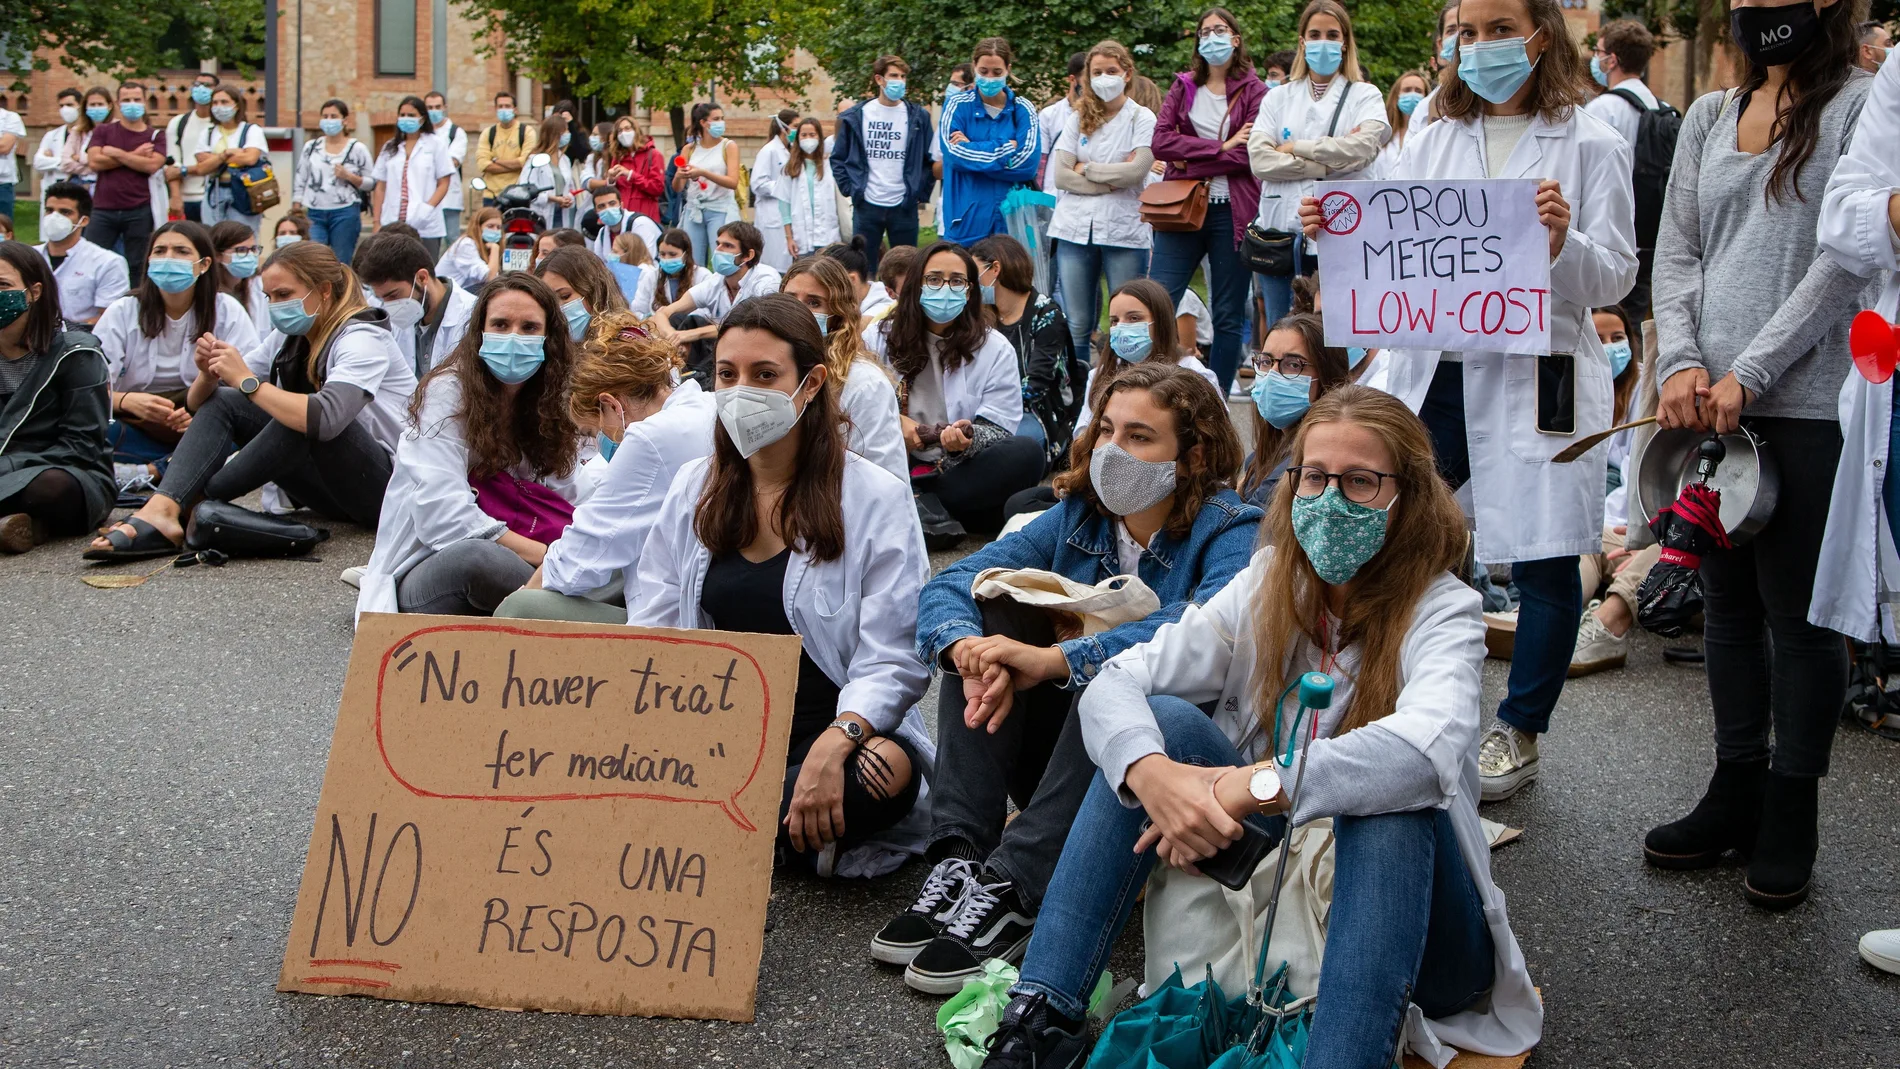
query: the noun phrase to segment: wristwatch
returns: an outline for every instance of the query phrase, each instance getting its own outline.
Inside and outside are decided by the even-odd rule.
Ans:
[[[1282,784],[1277,770],[1271,761],[1254,767],[1248,779],[1248,790],[1250,795],[1260,807],[1265,807],[1280,796],[1282,789]]]
[[[828,727],[840,730],[853,744],[862,745],[866,734],[862,724],[856,720],[844,717],[838,717]]]
[[[254,395],[260,387],[260,380],[254,375],[250,375],[241,380],[237,387],[241,393],[247,396]]]

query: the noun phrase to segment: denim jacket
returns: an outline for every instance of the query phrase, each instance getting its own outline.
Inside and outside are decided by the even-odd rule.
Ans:
[[[981,613],[970,591],[976,575],[989,568],[1031,568],[1057,572],[1076,582],[1092,585],[1120,574],[1113,521],[1086,502],[1070,496],[1019,531],[994,542],[945,569],[927,583],[922,592],[917,622],[918,656],[928,664],[937,663],[944,651],[958,640],[983,635]],[[1178,540],[1163,529],[1155,534],[1139,559],[1138,577],[1157,594],[1162,606],[1149,616],[1096,634],[1059,642],[1071,670],[1065,688],[1078,689],[1090,682],[1109,658],[1150,638],[1162,625],[1178,620],[1189,603],[1203,604],[1249,564],[1263,512],[1225,488],[1203,505],[1186,539]]]

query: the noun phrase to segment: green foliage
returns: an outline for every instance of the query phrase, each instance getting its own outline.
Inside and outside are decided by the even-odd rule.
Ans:
[[[27,69],[48,70],[47,52],[63,49],[69,69],[91,68],[116,77],[147,76],[164,69],[176,69],[194,64],[198,56],[215,57],[247,73],[262,64],[265,8],[260,0],[7,0],[0,7],[0,69],[10,68],[16,77],[15,88],[23,88]]]
[[[810,47],[847,97],[868,92],[870,67],[878,56],[895,52],[911,64],[910,91],[914,100],[935,100],[947,84],[951,68],[970,59],[969,51],[982,37],[1003,36],[1016,51],[1013,85],[1034,100],[1047,100],[1063,92],[1068,56],[1107,38],[1131,48],[1139,70],[1165,88],[1175,72],[1187,69],[1193,45],[1191,34],[1206,3],[1166,0],[1101,9],[1088,6],[1023,3],[966,7],[923,0],[866,0],[852,8],[849,18],[837,18]],[[1436,29],[1437,5],[1430,0],[1359,0],[1350,5],[1360,58],[1368,76],[1384,88],[1406,69],[1423,66],[1429,57]],[[1300,3],[1242,2],[1230,4],[1255,60],[1294,44]]]
[[[790,70],[790,56],[829,16],[824,0],[575,0],[571,3],[551,3],[546,0],[455,0],[480,28],[481,40],[505,42],[498,48],[512,67],[544,80],[565,82],[579,94],[626,101],[636,87],[645,90],[644,103],[659,110],[687,103],[702,95],[701,85],[716,81],[723,97],[749,100],[759,83],[800,94],[810,76]]]

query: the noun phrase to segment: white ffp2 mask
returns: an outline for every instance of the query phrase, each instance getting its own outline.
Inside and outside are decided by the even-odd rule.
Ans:
[[[793,398],[805,383],[802,378],[798,387],[790,394],[764,387],[737,385],[720,387],[714,393],[717,416],[741,457],[747,458],[785,437],[803,414]]]

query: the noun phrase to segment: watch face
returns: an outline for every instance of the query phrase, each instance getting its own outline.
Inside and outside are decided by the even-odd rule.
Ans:
[[[1256,800],[1264,803],[1273,799],[1280,793],[1281,785],[1277,774],[1272,767],[1257,769],[1249,778],[1249,792]]]

